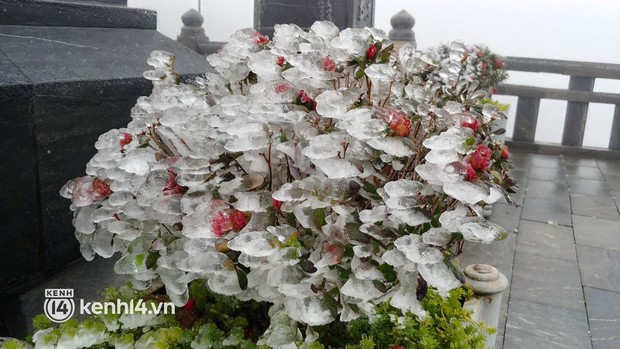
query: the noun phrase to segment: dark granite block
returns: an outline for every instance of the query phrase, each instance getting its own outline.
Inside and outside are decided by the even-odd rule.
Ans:
[[[562,226],[552,225],[544,223],[522,220],[519,227],[519,234],[517,250],[551,258],[556,258],[576,261],[576,254],[575,250],[573,232],[571,228]]]
[[[568,181],[570,188],[570,192],[574,194],[578,194],[594,196],[605,196],[610,197],[609,189],[606,183],[607,182],[587,179],[569,178]]]
[[[592,343],[595,349],[615,349],[620,348],[620,293],[612,292],[586,287],[584,289],[592,339]]]
[[[541,222],[568,226],[572,225],[570,203],[568,200],[556,200],[552,198],[547,199],[527,197],[526,195],[523,207],[521,217],[523,219]]]
[[[620,292],[620,275],[617,270],[620,270],[620,251],[599,248],[577,244],[577,253],[583,285],[589,287],[598,288],[615,292]]]
[[[510,294],[511,300],[518,299],[540,304],[544,304],[579,311],[585,311],[584,302],[578,266],[575,260],[558,259],[531,253],[520,250],[518,240],[514,263]]]
[[[598,167],[590,167],[574,165],[565,165],[565,172],[569,178],[579,178],[595,180],[601,181],[604,180],[602,175]]]
[[[620,221],[620,215],[613,199],[607,196],[590,196],[574,194],[571,197],[572,214],[576,215]]]
[[[134,78],[142,79],[143,72],[152,68],[145,63],[152,50],[166,50],[176,55],[175,67],[180,74],[203,74],[211,69],[205,59],[190,49],[169,39],[162,34],[152,30],[96,28],[33,27],[17,26],[0,26],[0,48],[13,63],[34,83],[52,82],[112,80]],[[41,57],[45,57],[49,64],[41,64]],[[105,99],[103,95],[94,95],[91,99],[100,98]]]
[[[53,27],[118,28],[157,29],[157,15],[156,11],[116,6],[111,6],[92,1],[84,2],[68,2],[39,0],[35,1],[13,0],[0,0],[0,11],[2,15],[0,19],[0,25],[19,25]],[[108,3],[119,5],[124,2],[120,0],[102,0]]]
[[[508,309],[509,313],[506,325],[504,348],[509,349],[585,349],[592,348],[588,332],[588,324],[585,311],[577,311],[565,308],[550,306],[511,298]]]

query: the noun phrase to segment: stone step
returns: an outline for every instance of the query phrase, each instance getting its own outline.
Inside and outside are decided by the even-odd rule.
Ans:
[[[41,0],[37,1],[11,0],[0,0],[0,25],[13,25],[59,27],[108,28],[157,29],[157,11],[125,7],[126,0],[92,0],[70,1]]]

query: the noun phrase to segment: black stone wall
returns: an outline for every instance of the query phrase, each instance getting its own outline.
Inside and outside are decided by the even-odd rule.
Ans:
[[[52,274],[80,256],[71,221],[70,202],[59,195],[59,190],[67,180],[83,175],[87,161],[95,154],[94,144],[99,135],[112,128],[122,127],[130,121],[129,113],[139,96],[150,94],[152,87],[150,82],[142,78],[142,73],[150,68],[145,62],[152,50],[165,50],[176,54],[176,69],[186,78],[202,74],[210,69],[205,58],[156,31],[156,14],[152,11],[124,7],[126,0],[64,1],[0,0],[0,261],[0,306]],[[3,327],[0,318],[0,336]]]

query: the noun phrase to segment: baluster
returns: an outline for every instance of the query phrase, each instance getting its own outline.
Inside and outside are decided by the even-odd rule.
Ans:
[[[578,146],[582,146],[585,130],[589,103],[569,101],[567,107],[562,142],[563,145]],[[595,78],[589,77],[583,77],[571,76],[569,86],[569,90],[584,91],[593,91]]]

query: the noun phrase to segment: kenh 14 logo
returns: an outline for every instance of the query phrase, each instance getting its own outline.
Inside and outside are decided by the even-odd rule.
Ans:
[[[58,323],[62,323],[70,319],[73,315],[75,311],[75,304],[73,299],[74,295],[74,289],[45,289],[45,293],[44,314],[52,321]]]

